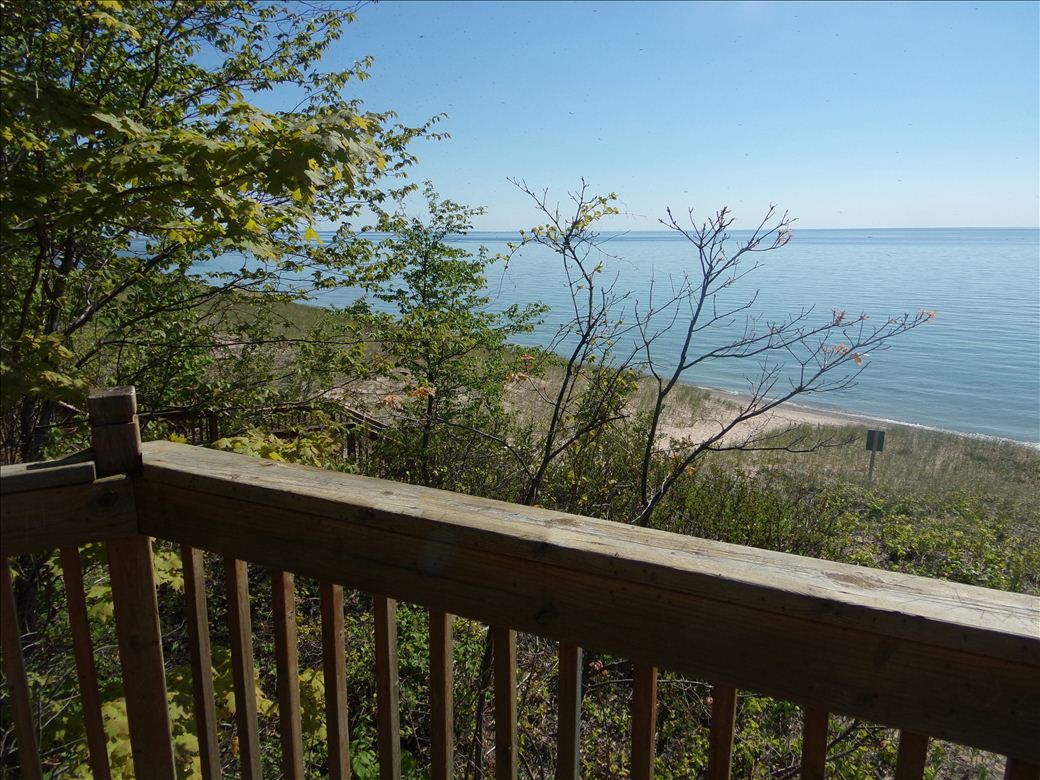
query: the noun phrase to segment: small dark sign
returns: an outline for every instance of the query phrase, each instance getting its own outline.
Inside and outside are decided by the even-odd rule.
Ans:
[[[885,431],[881,430],[868,430],[867,434],[866,447],[867,450],[880,452],[884,450]]]

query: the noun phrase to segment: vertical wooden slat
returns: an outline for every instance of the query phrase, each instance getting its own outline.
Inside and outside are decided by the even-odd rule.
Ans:
[[[20,629],[18,624],[14,594],[8,558],[4,558],[0,567],[0,636],[0,648],[3,652],[3,671],[9,690],[13,714],[19,767],[22,776],[28,780],[39,780],[42,776],[39,754],[31,712],[31,702],[20,639]]]
[[[211,649],[206,596],[206,584],[203,551],[183,545],[181,553],[185,587],[185,611],[192,679],[196,732],[199,744],[201,770],[204,780],[218,780],[222,776],[217,732]]]
[[[343,590],[341,586],[322,582],[320,589],[321,619],[326,712],[326,721],[328,744],[328,760],[327,773],[331,780],[348,780],[350,773],[348,718],[346,691],[346,655],[344,628],[344,611]]]
[[[711,696],[712,697],[708,770],[708,780],[729,780],[731,775],[732,753],[736,706],[736,687],[717,684],[712,687]]]
[[[633,664],[632,748],[632,757],[631,776],[632,780],[651,780],[654,776],[656,732],[657,700],[657,669],[653,667]]]
[[[515,780],[518,776],[516,666],[516,632],[507,628],[492,627],[493,649],[494,709],[495,723],[495,775],[498,780]]]
[[[1040,765],[1030,763],[1009,756],[1005,767],[1004,780],[1040,780]]]
[[[582,649],[574,643],[560,642],[558,654],[558,725],[556,775],[557,780],[576,780],[580,775],[580,730],[582,699]]]
[[[803,739],[801,759],[802,766],[801,775],[802,780],[823,780],[825,774],[827,751],[827,738],[829,714],[825,711],[807,707],[804,712]]]
[[[279,728],[282,751],[282,766],[283,776],[292,780],[303,780],[304,768],[298,663],[298,640],[296,616],[294,578],[292,574],[280,571],[272,571],[272,587],[274,632],[279,708]]]
[[[150,538],[135,536],[110,541],[106,544],[116,629],[135,776],[174,780],[175,772],[160,626]],[[141,463],[141,442],[137,416],[136,395],[133,387],[119,387],[109,390],[93,390],[88,399],[92,445],[97,478],[138,471]]]
[[[920,780],[923,776],[927,757],[928,737],[914,732],[901,731],[900,735],[895,776],[895,780]]]
[[[123,679],[132,753],[136,777],[175,778],[175,770],[168,707],[161,634],[155,585],[151,540],[143,535],[108,541],[107,551],[117,639]]]
[[[255,677],[252,643],[247,563],[243,561],[227,558],[224,562],[224,577],[227,596],[233,678],[236,707],[237,742],[240,759],[241,776],[245,780],[257,780],[262,776],[256,702]]]
[[[399,780],[401,773],[397,636],[397,616],[396,601],[382,596],[373,596],[374,611],[377,689],[377,736],[381,780]]]
[[[453,773],[454,751],[453,700],[453,617],[446,613],[430,611],[429,616],[431,728],[431,780],[450,780]]]
[[[111,777],[107,749],[107,744],[101,712],[101,704],[93,655],[93,645],[91,637],[85,595],[81,558],[78,547],[69,547],[60,549],[60,555],[74,654],[81,697],[81,706],[88,746],[89,764],[95,780],[107,780]]]

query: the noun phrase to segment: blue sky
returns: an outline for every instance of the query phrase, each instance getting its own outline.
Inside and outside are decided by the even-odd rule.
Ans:
[[[432,180],[443,196],[488,208],[477,229],[513,229],[537,222],[534,212],[506,178],[515,176],[563,197],[584,176],[596,190],[619,192],[626,214],[613,225],[625,229],[655,229],[667,206],[704,212],[727,204],[749,222],[773,202],[797,216],[801,227],[1036,226],[1040,209],[1040,5],[1034,2],[892,3],[659,3],[385,2],[365,7],[327,58],[332,67],[372,54],[376,59],[370,80],[353,88],[373,110],[394,108],[405,122],[419,122],[442,111],[451,140],[421,144],[415,176]]]

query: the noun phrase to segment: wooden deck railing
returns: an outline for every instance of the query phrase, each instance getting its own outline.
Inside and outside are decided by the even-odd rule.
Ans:
[[[729,778],[737,689],[745,689],[795,702],[805,708],[802,778],[824,777],[829,715],[839,713],[901,730],[896,778],[920,778],[930,737],[1008,755],[1006,778],[1037,778],[1040,765],[1040,599],[719,543],[413,486],[254,459],[165,442],[140,445],[132,389],[92,396],[93,453],[90,462],[16,465],[2,471],[2,648],[23,776],[41,776],[7,558],[60,547],[93,775],[109,776],[77,546],[90,542],[106,543],[136,774],[142,779],[175,777],[150,536],[182,545],[187,622],[201,763],[205,778],[220,777],[202,550],[224,556],[241,775],[261,776],[246,561],[271,568],[278,690],[284,777],[303,777],[293,575],[319,579],[330,777],[349,776],[343,616],[343,587],[374,593],[378,753],[382,778],[401,776],[396,648],[396,602],[401,599],[429,608],[432,777],[452,775],[452,614],[492,625],[496,777],[518,776],[515,630],[559,641],[559,713],[557,778],[580,775],[581,648],[586,647],[628,658],[635,664],[630,774],[648,779],[654,772],[657,668],[713,681],[709,777]]]

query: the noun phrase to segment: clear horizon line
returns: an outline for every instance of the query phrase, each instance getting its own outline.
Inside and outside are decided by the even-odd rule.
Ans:
[[[985,225],[971,226],[914,226],[910,227],[876,226],[844,227],[800,227],[794,224],[793,229],[795,233],[802,231],[852,231],[875,230],[1033,230],[1040,231],[1040,225],[1026,225],[990,226]],[[604,233],[626,234],[635,233],[659,233],[670,232],[670,228],[663,227],[655,229],[612,229],[604,228],[598,232]],[[530,227],[523,228],[488,228],[470,229],[467,233],[511,233],[530,232]],[[754,228],[733,228],[738,232],[742,230],[750,230]],[[327,229],[318,232],[335,232]],[[381,231],[358,231],[376,233]]]

